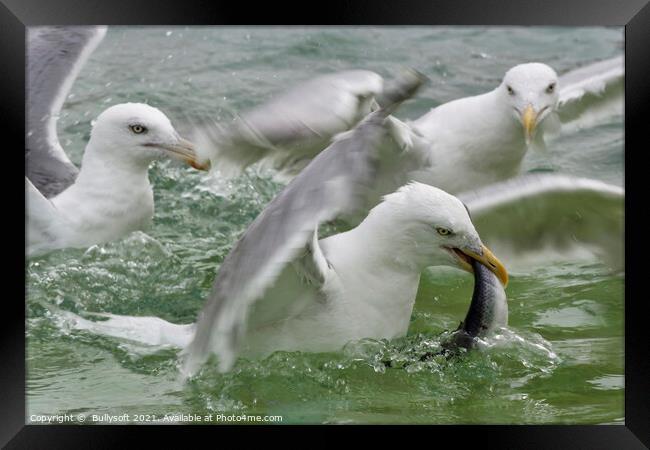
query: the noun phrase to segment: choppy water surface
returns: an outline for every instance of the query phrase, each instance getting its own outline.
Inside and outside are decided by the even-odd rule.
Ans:
[[[142,348],[128,342],[69,330],[46,305],[77,313],[90,312],[157,316],[176,323],[192,323],[208,294],[217,268],[239,235],[281,187],[267,174],[248,173],[228,183],[170,162],[160,162],[151,169],[150,178],[155,188],[156,212],[152,227],[119,241],[82,250],[63,250],[28,262],[27,415],[36,414],[238,414],[283,415],[283,423],[623,423],[623,346],[624,276],[611,274],[597,261],[550,262],[511,268],[509,329],[487,342],[482,350],[450,360],[419,361],[424,353],[438,349],[440,334],[457,326],[469,304],[473,282],[470,275],[453,270],[424,273],[408,337],[390,342],[368,340],[349,344],[342,352],[328,354],[276,353],[263,361],[240,361],[229,375],[217,374],[215,365],[207,365],[195,380],[184,384],[177,375],[177,351]],[[583,28],[213,28],[113,28],[79,75],[58,124],[62,143],[77,164],[89,136],[90,121],[109,105],[127,101],[145,101],[164,110],[181,131],[185,112],[211,112],[223,120],[270,97],[273,93],[316,74],[351,68],[372,69],[391,79],[403,66],[413,66],[431,77],[432,82],[398,112],[399,117],[414,118],[442,102],[494,88],[508,67],[525,61],[545,61],[561,73],[579,65],[622,53],[623,29]],[[563,136],[544,153],[528,155],[526,169],[558,170],[623,185],[623,134],[621,116],[597,127]]]

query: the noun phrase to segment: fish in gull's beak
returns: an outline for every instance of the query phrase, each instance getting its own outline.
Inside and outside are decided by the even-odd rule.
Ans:
[[[458,259],[460,267],[472,274],[474,271],[472,267],[471,260],[476,260],[492,271],[505,287],[508,285],[508,274],[506,268],[501,262],[485,245],[482,244],[478,253],[473,250],[468,248],[463,249],[455,248],[456,247],[450,249]]]

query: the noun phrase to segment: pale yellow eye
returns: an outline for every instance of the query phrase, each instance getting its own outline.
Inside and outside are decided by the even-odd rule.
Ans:
[[[448,229],[443,227],[437,227],[436,230],[441,236],[446,236],[452,234],[451,230]]]
[[[147,130],[147,128],[142,125],[136,124],[134,125],[130,125],[129,127],[132,132],[136,134],[141,134],[146,132]]]

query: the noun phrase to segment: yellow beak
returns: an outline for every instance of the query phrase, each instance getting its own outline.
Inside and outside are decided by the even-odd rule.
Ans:
[[[522,122],[524,129],[527,144],[530,143],[537,124],[537,120],[538,114],[530,104],[527,105],[522,114]]]
[[[505,288],[507,286],[509,277],[506,268],[496,256],[484,245],[481,246],[482,255],[477,254],[469,250],[454,249],[457,253],[459,252],[468,257],[476,260],[485,266],[496,275]],[[462,257],[460,257],[461,263],[464,269],[473,273],[472,265]]]
[[[211,167],[209,162],[198,162],[194,144],[183,138],[179,138],[177,143],[171,144],[158,144],[158,146],[166,150],[171,157],[181,160],[198,170],[207,170]]]

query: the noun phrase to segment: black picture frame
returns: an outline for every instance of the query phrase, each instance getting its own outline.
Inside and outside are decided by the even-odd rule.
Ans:
[[[6,199],[12,199],[11,209],[6,209],[3,249],[4,263],[4,292],[0,347],[1,366],[0,373],[0,444],[9,448],[122,448],[133,442],[134,434],[144,434],[145,439],[162,439],[170,447],[175,436],[187,446],[188,433],[210,434],[212,439],[225,439],[224,434],[231,430],[248,431],[238,427],[156,426],[121,426],[25,425],[25,308],[19,297],[25,298],[24,244],[14,237],[24,234],[24,224],[10,218],[20,214],[25,205],[19,190],[19,179],[20,155],[17,149],[24,144],[25,92],[25,27],[36,25],[71,25],[94,24],[123,25],[254,25],[258,24],[323,25],[491,25],[625,26],[625,179],[626,201],[625,366],[625,425],[589,426],[439,426],[425,431],[437,445],[479,444],[487,447],[538,449],[544,448],[631,449],[650,447],[650,392],[647,381],[650,377],[650,356],[642,272],[648,264],[640,244],[647,242],[648,223],[644,216],[644,155],[650,147],[641,140],[648,137],[646,120],[650,98],[650,6],[647,0],[504,0],[385,1],[345,1],[321,3],[255,3],[190,0],[179,1],[167,0],[0,0],[0,107],[3,138],[4,173],[2,179]],[[395,427],[373,427],[372,436],[383,440],[395,431]],[[314,432],[326,439],[331,427],[302,426],[303,430]],[[256,427],[275,433],[287,427]]]

